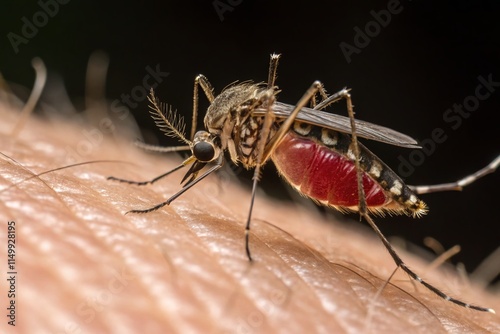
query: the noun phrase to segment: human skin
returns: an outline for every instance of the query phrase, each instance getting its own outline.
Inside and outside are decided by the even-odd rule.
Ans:
[[[22,181],[36,173],[67,165],[69,154],[86,140],[81,129],[70,124],[44,122],[31,118],[16,138],[8,135],[17,118],[15,112],[0,103],[0,151],[17,162],[3,157],[0,179],[0,251],[1,333],[222,333],[313,333],[500,333],[500,321],[497,315],[469,310],[444,301],[398,271],[385,288],[384,284],[395,268],[394,263],[374,234],[360,233],[357,223],[341,224],[298,206],[280,203],[259,194],[255,203],[250,240],[253,262],[249,263],[244,250],[244,225],[251,195],[224,172],[218,177],[214,175],[188,191],[169,206],[147,214],[123,214],[129,210],[146,208],[161,202],[180,189],[181,171],[152,185],[137,186],[106,180],[107,176],[143,181],[161,174],[183,161],[173,153],[161,156],[143,153],[129,143],[106,139],[79,156],[77,162],[106,159],[121,161],[96,163],[69,168]],[[454,297],[499,310],[500,299],[468,284],[451,271],[426,271],[427,263],[405,252],[399,251],[409,266],[428,280]],[[7,326],[7,318],[6,247],[8,221],[16,222],[16,327]]]

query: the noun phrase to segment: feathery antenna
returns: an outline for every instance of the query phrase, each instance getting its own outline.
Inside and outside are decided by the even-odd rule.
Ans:
[[[151,115],[159,129],[164,132],[167,136],[179,139],[181,141],[189,145],[192,144],[184,135],[186,125],[184,121],[183,117],[179,116],[172,108],[165,104],[160,102],[156,97],[152,88],[151,89],[148,98],[150,102],[149,106]]]

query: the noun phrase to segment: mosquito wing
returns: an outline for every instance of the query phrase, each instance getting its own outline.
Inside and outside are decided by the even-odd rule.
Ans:
[[[421,148],[415,140],[408,136],[386,127],[363,121],[355,120],[357,137],[360,137],[385,143],[397,146],[409,148]],[[304,107],[299,112],[296,120],[308,123],[317,126],[327,128],[332,130],[350,134],[351,133],[350,118],[322,111]],[[274,115],[278,118],[287,118],[295,106],[279,102],[276,102],[272,108]],[[266,109],[256,109],[253,113],[254,116],[265,116]]]

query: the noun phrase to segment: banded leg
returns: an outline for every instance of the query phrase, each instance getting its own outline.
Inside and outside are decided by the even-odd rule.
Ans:
[[[315,81],[302,97],[299,101],[290,115],[267,145],[266,144],[271,128],[274,122],[274,116],[271,109],[275,99],[274,94],[274,89],[275,85],[277,68],[280,55],[272,54],[270,61],[268,77],[268,97],[266,102],[267,108],[262,128],[259,135],[259,140],[256,148],[258,153],[253,178],[251,199],[249,211],[245,228],[245,248],[248,259],[252,261],[249,245],[249,238],[250,226],[258,181],[260,178],[261,168],[271,155],[274,149],[285,135],[293,124],[297,115],[302,108],[305,107],[323,86],[319,81]]]
[[[359,204],[359,210],[360,216],[366,220],[375,232],[384,245],[398,267],[408,274],[412,278],[443,299],[463,307],[485,312],[496,313],[493,309],[470,304],[454,298],[446,294],[421,278],[407,266],[390,243],[383,234],[375,223],[368,214],[366,200],[362,183],[362,172],[360,166],[360,152],[356,134],[354,115],[352,101],[349,93],[346,97],[347,103],[347,107],[351,124],[352,134],[351,133],[352,139],[353,150],[355,157],[355,164],[357,172],[357,180]]]
[[[265,161],[263,157],[267,140],[269,136],[270,131],[275,119],[271,109],[275,99],[274,93],[272,90],[268,90],[267,100],[267,104],[268,108],[265,116],[262,128],[259,134],[259,140],[256,147],[258,154],[257,153],[256,165],[254,170],[254,174],[252,178],[252,189],[250,205],[246,223],[245,228],[245,250],[249,261],[253,261],[252,260],[251,254],[249,246],[249,239],[250,225],[256,193],[257,188],[257,184],[260,179],[261,173],[261,168]]]
[[[107,177],[107,180],[118,181],[118,182],[130,184],[142,186],[145,185],[152,184],[161,179],[180,169],[193,162],[196,159],[192,156],[191,156],[183,162],[178,166],[169,171],[154,178],[150,180],[144,181],[134,181],[123,179],[118,178],[111,176]]]
[[[245,227],[245,251],[250,262],[252,260],[249,244],[249,239],[250,225],[255,199],[258,180],[260,179],[261,167],[263,163],[263,153],[265,148],[265,144],[274,120],[270,107],[274,102],[274,96],[275,84],[277,76],[277,69],[280,56],[279,54],[271,54],[268,73],[268,81],[267,86],[269,94],[267,104],[268,106],[261,132],[260,132],[257,150],[258,153],[256,166],[254,172],[253,178],[251,198],[249,210]]]
[[[256,191],[257,185],[260,175],[261,166],[267,161],[281,140],[291,128],[300,110],[306,106],[317,93],[323,89],[323,86],[320,81],[315,81],[298,102],[289,116],[281,126],[266,146],[266,140],[269,134],[272,125],[274,121],[274,116],[271,109],[272,103],[268,103],[268,108],[264,119],[264,123],[259,137],[257,161],[254,173],[250,208],[245,229],[245,247],[248,259],[252,262],[252,259],[249,247],[249,237],[250,225]],[[333,100],[340,100],[348,95],[348,89],[344,89],[329,97]],[[274,99],[274,95],[270,97],[270,102]]]
[[[279,61],[279,60],[281,56],[280,54],[271,54],[268,75],[268,79],[267,88],[270,89],[275,87],[275,84],[277,76],[277,69]],[[328,96],[323,86],[321,86],[318,92],[321,96],[321,100],[322,102],[328,99]],[[316,109],[316,97],[317,93],[315,93],[311,99],[310,102],[311,108]]]
[[[258,182],[260,178],[261,168],[270,156],[275,148],[293,124],[298,113],[309,101],[314,107],[316,104],[316,94],[319,92],[324,102],[328,97],[323,86],[319,81],[315,81],[312,85],[299,101],[289,117],[281,127],[267,146],[265,144],[271,128],[274,122],[274,117],[271,109],[274,99],[274,95],[270,96],[267,104],[268,106],[261,132],[259,138],[257,149],[258,154],[256,166],[254,171],[250,206],[245,229],[245,251],[250,262],[252,260],[249,244],[249,236],[251,220]],[[280,54],[271,54],[269,67],[267,88],[274,90],[277,74],[277,70]]]
[[[423,194],[435,192],[448,191],[459,191],[463,189],[463,187],[467,186],[488,174],[495,172],[500,164],[500,156],[498,156],[489,164],[483,168],[474,173],[454,182],[434,185],[418,186],[409,186],[412,190],[418,194]]]
[[[313,108],[316,110],[322,110],[329,106],[330,105],[346,97],[345,93],[344,95],[332,94],[334,95],[328,96],[325,95],[320,103]],[[348,89],[344,87],[342,91],[344,91],[348,92],[352,89]]]
[[[268,78],[267,89],[271,89],[275,87],[275,83],[277,76],[277,69],[279,60],[281,56],[280,54],[271,54],[268,74]]]
[[[318,108],[317,105],[316,96],[319,92],[320,97],[321,95],[321,100],[320,105],[324,101],[328,99],[328,95],[326,92],[326,90],[322,84],[318,91],[312,98],[310,104],[311,109],[320,110],[324,108]]]
[[[182,189],[173,195],[167,200],[152,207],[147,209],[137,210],[131,210],[125,213],[136,213],[140,214],[152,212],[158,210],[166,205],[170,205],[170,203],[176,199],[192,187],[205,178],[209,175],[218,170],[223,166],[224,156],[221,154],[217,160],[214,166],[213,166],[200,176],[191,178],[189,182],[181,188]],[[198,170],[194,170],[189,172],[184,178],[185,180],[190,174],[194,174],[198,172]],[[204,163],[199,169],[203,168],[205,165]]]

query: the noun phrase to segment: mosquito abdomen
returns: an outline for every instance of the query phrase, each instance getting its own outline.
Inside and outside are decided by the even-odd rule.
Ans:
[[[274,153],[273,160],[282,176],[303,194],[325,205],[337,207],[357,207],[359,202],[356,178],[356,170],[353,162],[336,152],[312,140],[289,133],[284,138]],[[384,192],[383,188],[364,172],[363,179],[363,184],[366,196],[367,205],[371,207],[379,207],[385,205],[389,200]]]
[[[304,195],[324,205],[330,206],[342,211],[349,210],[356,211],[359,204],[355,164],[348,156],[348,147],[347,138],[342,137],[343,135],[333,132],[328,134],[322,129],[322,135],[316,136],[314,132],[319,129],[308,130],[312,131],[305,136],[299,134],[295,131],[291,131],[285,136],[276,149],[272,158],[280,174],[295,188]],[[366,170],[362,170],[364,191],[368,208],[371,212],[382,213],[386,211],[414,215],[423,213],[426,205],[414,195],[390,169],[370,155],[362,156],[362,162]],[[324,144],[323,140],[340,149],[336,150]],[[299,131],[308,131],[305,129],[295,128]]]

